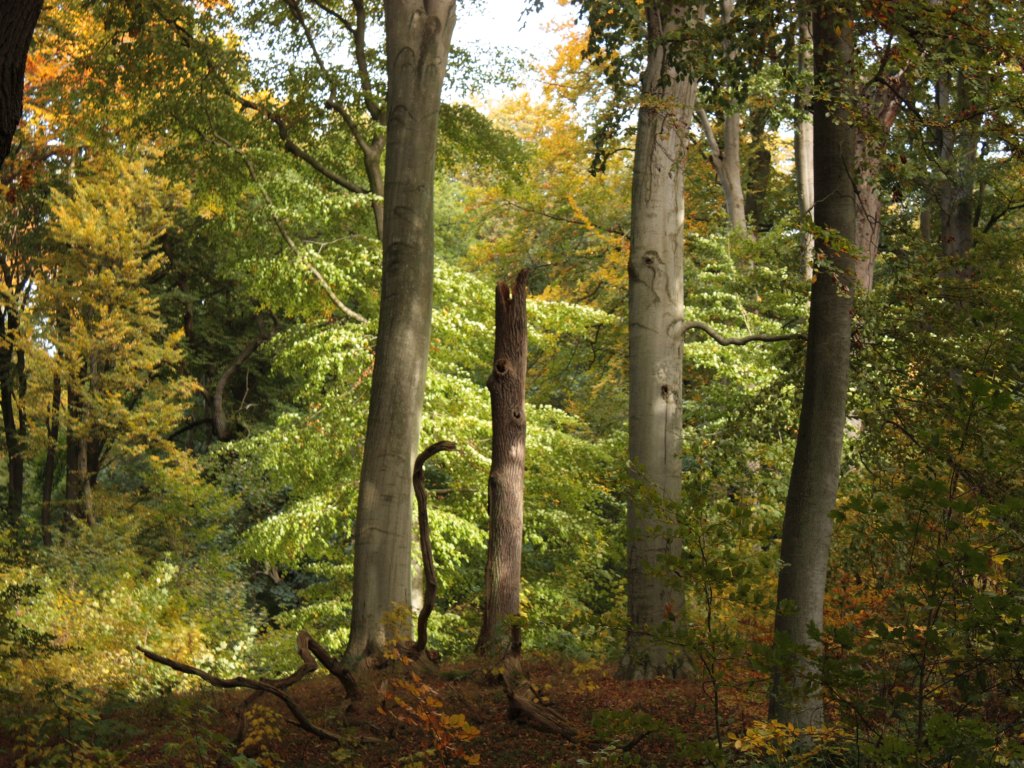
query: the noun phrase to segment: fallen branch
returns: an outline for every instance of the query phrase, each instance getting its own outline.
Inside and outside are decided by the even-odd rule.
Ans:
[[[721,346],[742,345],[757,341],[764,342],[773,342],[797,340],[806,340],[805,334],[795,333],[772,335],[774,334],[755,334],[735,338],[725,337],[705,323],[698,321],[687,321],[682,323],[678,330],[680,338],[688,331],[694,329],[702,331]]]
[[[295,702],[284,690],[268,682],[241,677],[221,678],[198,668],[179,661],[162,656],[140,646],[136,648],[150,660],[180,672],[196,676],[215,687],[226,688],[247,688],[276,696],[288,707],[300,727],[322,739],[341,743],[341,736],[318,726],[312,723]]]

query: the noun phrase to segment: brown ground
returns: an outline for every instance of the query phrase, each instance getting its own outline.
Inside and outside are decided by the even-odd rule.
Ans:
[[[528,768],[577,767],[581,758],[590,764],[680,766],[697,757],[695,743],[715,739],[714,708],[711,692],[694,683],[671,681],[625,682],[614,679],[610,669],[577,666],[565,661],[527,657],[524,668],[534,686],[549,705],[575,728],[579,735],[572,741],[508,719],[508,702],[503,687],[470,664],[416,669],[396,665],[363,676],[364,699],[346,716],[347,702],[339,682],[323,674],[295,685],[289,691],[311,721],[342,736],[342,744],[322,740],[298,728],[284,706],[266,694],[250,710],[247,754],[261,765],[294,768],[328,766],[473,765]],[[248,692],[205,688],[190,695],[172,695],[110,713],[94,727],[123,732],[117,750],[126,766],[226,766],[238,764],[238,711]],[[742,732],[747,723],[761,714],[757,690],[742,693],[731,688],[722,694],[721,732]],[[13,734],[0,734],[0,766],[14,765],[10,739]],[[601,762],[601,750],[615,760]],[[68,764],[87,764],[83,759]]]

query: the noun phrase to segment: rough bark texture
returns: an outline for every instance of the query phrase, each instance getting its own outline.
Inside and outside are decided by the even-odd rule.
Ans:
[[[455,0],[388,0],[384,3],[388,84],[387,107],[387,143],[384,192],[383,269],[379,325],[355,529],[355,563],[352,623],[347,658],[351,661],[382,650],[386,644],[386,615],[395,608],[410,609],[411,499],[413,464],[417,451],[430,335],[433,273],[433,183],[440,97],[455,20]]]
[[[33,32],[42,7],[42,0],[5,0],[0,17],[0,167],[10,152],[14,135],[22,115],[24,77],[27,56]]]
[[[526,418],[525,409],[525,388],[527,363],[526,270],[520,272],[512,288],[499,281],[496,292],[494,364],[487,383],[490,394],[492,417],[492,455],[488,486],[489,533],[485,577],[482,627],[477,644],[478,653],[503,652],[511,645],[510,620],[519,615],[524,496]]]
[[[855,259],[851,249],[856,239],[856,205],[855,172],[856,132],[848,113],[838,105],[848,103],[843,90],[851,81],[852,27],[832,3],[820,3],[815,7],[814,28],[815,78],[820,87],[828,88],[832,104],[820,95],[814,106],[815,223],[827,236],[818,239],[819,266],[812,290],[805,379],[797,443],[785,510],[775,626],[775,647],[781,663],[773,679],[770,703],[771,717],[799,726],[817,725],[823,721],[823,705],[813,657],[817,648],[808,627],[821,628],[832,525],[830,514],[835,506],[845,425],[850,351],[852,294],[855,289]]]
[[[668,60],[664,39],[683,23],[681,4],[658,2],[646,4],[649,47],[647,66],[643,76],[633,176],[629,273],[629,457],[637,486],[629,501],[627,517],[628,574],[627,598],[630,629],[620,674],[635,679],[684,673],[688,665],[672,651],[675,646],[657,635],[675,635],[685,628],[684,587],[663,560],[680,555],[674,507],[681,492],[681,461],[680,457],[683,297],[683,178],[696,86],[678,74]]]

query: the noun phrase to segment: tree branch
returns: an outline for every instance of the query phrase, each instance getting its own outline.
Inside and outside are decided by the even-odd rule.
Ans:
[[[456,450],[456,443],[448,441],[438,441],[426,448],[415,460],[413,478],[413,486],[418,508],[418,517],[421,551],[424,570],[425,590],[423,607],[419,615],[417,625],[417,639],[413,648],[416,657],[426,650],[428,621],[433,609],[437,590],[437,581],[431,547],[429,523],[427,515],[427,496],[424,484],[424,474],[423,467],[426,461],[439,452]]]
[[[753,342],[772,342],[798,340],[806,340],[805,334],[798,333],[780,334],[755,334],[735,338],[725,337],[705,323],[698,321],[687,321],[680,324],[677,331],[680,338],[688,331],[694,329],[702,331],[721,346],[744,345]]]
[[[282,701],[296,719],[300,727],[322,739],[341,743],[342,739],[339,735],[313,724],[292,699],[282,688],[269,682],[241,677],[221,678],[191,665],[160,655],[141,646],[136,646],[139,651],[152,661],[163,665],[182,673],[193,675],[216,687],[225,688],[246,688],[272,694]],[[290,684],[291,678],[300,678],[316,669],[314,662],[311,669],[308,648],[302,649],[300,633],[300,656],[303,656],[304,665],[290,677],[278,682]]]
[[[228,91],[228,95],[244,108],[252,110],[263,115],[275,125],[285,151],[304,162],[324,177],[346,190],[358,194],[369,194],[370,190],[360,186],[329,169],[307,151],[293,141],[289,130],[284,120],[281,116],[256,102],[232,91]]]
[[[562,216],[556,214],[552,214],[525,206],[519,204],[511,200],[504,200],[500,203],[529,214],[539,216],[551,220],[570,224],[586,228],[591,227],[597,230],[621,237],[625,237],[626,233],[619,229],[615,228],[602,227],[587,221],[578,218]]]
[[[335,307],[349,318],[360,323],[368,322],[364,316],[350,308],[339,299],[324,276],[308,258],[292,237],[285,227],[283,222],[275,213],[272,199],[264,186],[260,182],[255,167],[243,151],[224,138],[215,133],[211,136],[218,142],[238,155],[246,166],[251,179],[261,194],[278,231],[287,245],[305,267],[321,286]]]

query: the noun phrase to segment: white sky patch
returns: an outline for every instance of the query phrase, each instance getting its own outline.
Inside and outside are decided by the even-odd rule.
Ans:
[[[489,58],[523,59],[523,67],[512,74],[520,81],[519,86],[531,91],[540,89],[532,67],[551,61],[561,38],[556,27],[576,18],[577,10],[553,0],[545,0],[544,8],[540,12],[523,14],[526,4],[523,0],[476,0],[459,3],[452,44],[470,51],[478,60],[486,62]],[[473,94],[474,98],[488,103],[519,89],[504,83],[483,86],[481,92]]]

